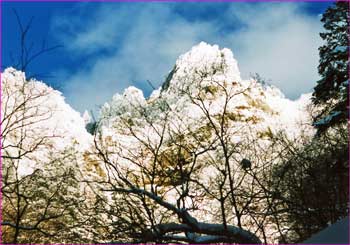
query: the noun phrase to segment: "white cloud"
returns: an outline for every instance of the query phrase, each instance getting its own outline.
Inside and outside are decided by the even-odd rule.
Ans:
[[[179,55],[187,51],[194,45],[203,40],[213,44],[218,44],[232,49],[238,61],[242,76],[246,78],[252,73],[258,72],[261,76],[271,79],[273,84],[277,85],[288,96],[294,98],[304,92],[310,91],[318,77],[317,73],[318,53],[317,49],[320,44],[319,32],[322,28],[317,16],[311,17],[302,12],[298,4],[290,3],[286,4],[278,3],[251,4],[233,3],[222,14],[212,19],[191,21],[180,15],[177,10],[178,6],[173,3],[155,3],[141,4],[133,5],[129,4],[117,5],[101,5],[92,16],[94,20],[85,22],[67,16],[65,21],[56,21],[55,26],[63,29],[68,24],[76,30],[81,30],[73,35],[64,35],[63,40],[68,48],[74,53],[93,53],[105,49],[110,51],[109,55],[99,56],[88,69],[85,68],[70,76],[64,89],[64,93],[71,104],[81,112],[86,108],[92,108],[107,101],[114,93],[119,92],[134,82],[148,79],[157,85],[161,84]],[[183,4],[180,8],[189,8],[197,6],[197,9],[210,7],[210,5]],[[240,28],[231,29],[225,28],[226,23],[238,23]]]
[[[257,72],[264,77],[271,80],[271,82],[282,90],[288,97],[297,98],[301,93],[310,92],[315,83],[318,79],[317,69],[318,63],[318,48],[321,44],[321,40],[319,36],[321,29],[321,24],[317,17],[311,17],[303,14],[297,6],[292,4],[285,4],[271,3],[259,10],[252,10],[244,11],[241,9],[231,9],[232,15],[237,16],[246,26],[246,28],[236,33],[232,33],[228,38],[231,42],[236,54],[240,67],[242,75],[246,77],[251,73]]]

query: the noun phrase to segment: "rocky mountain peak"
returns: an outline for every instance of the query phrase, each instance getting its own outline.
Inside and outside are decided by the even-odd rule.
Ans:
[[[207,78],[214,81],[224,81],[222,80],[240,82],[241,80],[237,62],[234,58],[232,51],[226,48],[221,49],[216,45],[210,45],[204,42],[202,42],[195,46],[188,52],[180,56],[176,62],[175,66],[169,74],[166,80],[162,86],[162,90],[169,90],[175,92],[180,89],[193,85],[197,85]]]

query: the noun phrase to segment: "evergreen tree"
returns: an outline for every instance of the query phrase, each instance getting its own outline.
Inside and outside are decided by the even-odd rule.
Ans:
[[[348,104],[349,72],[349,63],[348,59],[349,55],[349,42],[348,38],[349,16],[349,3],[339,1],[325,11],[321,20],[324,24],[326,32],[320,33],[321,38],[327,43],[319,48],[320,62],[318,67],[318,71],[322,78],[318,81],[313,94],[313,102],[322,108],[314,120],[314,124],[321,132],[332,126],[346,121],[348,117]]]

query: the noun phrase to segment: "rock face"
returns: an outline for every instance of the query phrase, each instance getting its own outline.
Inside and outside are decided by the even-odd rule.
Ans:
[[[221,80],[227,80],[239,82],[241,81],[240,73],[238,68],[237,61],[233,57],[233,53],[228,49],[222,49],[221,51],[217,45],[212,46],[202,42],[200,44],[194,47],[187,53],[181,55],[177,61],[169,83],[168,90],[172,90],[176,93],[183,88],[188,86],[192,83],[200,82],[201,78],[204,76],[218,81]]]

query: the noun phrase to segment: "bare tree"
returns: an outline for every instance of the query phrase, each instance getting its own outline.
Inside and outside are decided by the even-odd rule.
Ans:
[[[36,48],[36,42],[31,41],[29,37],[30,30],[32,26],[34,18],[33,15],[30,19],[26,24],[22,22],[21,18],[16,9],[12,9],[16,19],[19,29],[19,51],[16,50],[15,54],[11,52],[10,55],[12,63],[12,66],[18,70],[22,71],[27,73],[27,79],[29,80],[34,77],[38,78],[40,76],[45,74],[33,74],[29,75],[29,66],[35,61],[42,56],[46,54],[56,50],[62,47],[62,45],[58,45],[50,46],[48,45],[46,40],[44,38],[41,44],[40,48]]]
[[[58,240],[62,238],[62,231],[73,226],[74,215],[73,209],[85,199],[76,193],[73,197],[71,192],[79,190],[78,174],[74,149],[68,147],[63,150],[55,148],[55,140],[60,136],[53,127],[52,131],[44,130],[55,109],[45,102],[49,99],[50,89],[45,86],[39,87],[32,81],[26,81],[22,73],[14,70],[9,70],[2,74],[2,113],[1,117],[2,141],[2,193],[3,213],[2,217],[3,235],[3,242],[10,243]]]
[[[287,151],[282,157],[283,161],[275,166],[272,174],[273,178],[273,190],[279,193],[279,198],[283,200],[282,207],[288,210],[286,213],[284,223],[289,224],[289,228],[287,234],[288,238],[287,242],[300,242],[310,237],[310,236],[342,218],[348,216],[348,208],[349,192],[348,181],[349,177],[348,146],[348,130],[345,124],[337,127],[332,127],[330,131],[322,135],[316,137],[302,145],[291,142],[283,141],[279,140],[281,145],[284,145]]]
[[[56,110],[55,105],[47,103],[50,99],[52,89],[26,77],[24,73],[32,62],[43,54],[58,48],[58,46],[50,47],[43,43],[42,48],[35,53],[33,44],[28,45],[28,32],[31,26],[33,17],[25,27],[19,17],[18,13],[14,10],[20,29],[21,43],[20,53],[14,66],[21,71],[13,69],[6,69],[1,76],[1,87],[2,91],[1,104],[1,136],[2,180],[1,190],[2,194],[2,243],[17,243],[74,241],[79,234],[72,229],[78,225],[79,207],[86,200],[79,192],[80,188],[76,154],[74,147],[69,146],[64,149],[58,149],[54,142],[61,136],[54,126],[46,125],[51,119]]]
[[[207,74],[197,72],[197,81],[190,83],[182,82],[186,85],[178,92],[190,107],[194,116],[187,117],[181,106],[170,105],[162,95],[154,101],[140,102],[130,101],[128,110],[121,109],[112,124],[102,120],[98,126],[95,136],[95,145],[98,157],[104,162],[107,175],[105,179],[100,181],[103,190],[110,193],[118,201],[116,205],[124,207],[125,211],[117,223],[121,229],[115,239],[132,242],[138,242],[233,243],[266,243],[271,242],[272,237],[280,237],[284,231],[279,222],[282,211],[275,206],[279,199],[272,189],[271,173],[282,149],[271,140],[268,145],[265,140],[259,141],[259,137],[272,137],[272,132],[268,130],[264,134],[253,129],[260,119],[258,115],[246,117],[238,111],[250,108],[235,103],[243,98],[261,111],[269,111],[266,104],[254,102],[254,98],[248,98],[252,86],[245,87],[233,81],[217,81]],[[250,161],[251,167],[242,167],[242,160]]]

